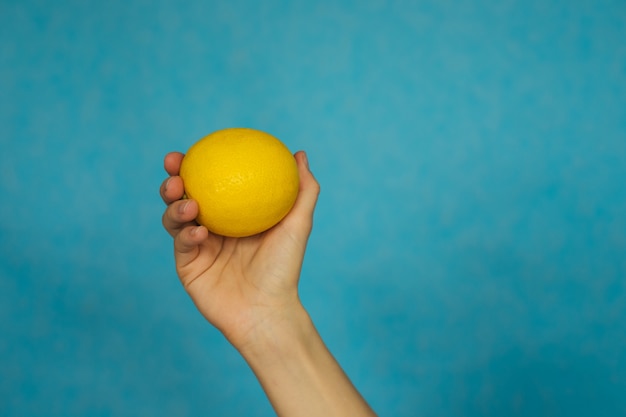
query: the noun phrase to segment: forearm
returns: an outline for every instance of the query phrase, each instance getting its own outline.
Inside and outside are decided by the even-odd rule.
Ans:
[[[254,341],[240,350],[259,380],[278,416],[283,417],[293,417],[376,416],[354,387],[325,345],[305,310],[300,307],[279,322],[266,326],[255,335]]]

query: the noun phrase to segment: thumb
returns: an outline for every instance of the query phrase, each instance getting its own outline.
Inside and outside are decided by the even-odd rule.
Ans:
[[[310,170],[308,159],[305,151],[299,151],[294,155],[296,160],[299,174],[299,192],[293,207],[288,215],[283,221],[288,227],[308,237],[312,229],[313,215],[320,191],[320,186]]]

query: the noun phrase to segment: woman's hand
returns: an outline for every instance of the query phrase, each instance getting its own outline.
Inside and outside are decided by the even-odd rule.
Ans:
[[[174,239],[174,250],[177,273],[183,285],[199,310],[207,320],[220,330],[237,349],[242,350],[262,333],[282,322],[300,314],[303,310],[299,300],[297,287],[308,238],[312,229],[313,214],[320,188],[309,169],[305,152],[297,152],[295,156],[299,172],[300,182],[299,194],[293,208],[284,219],[270,230],[254,236],[242,238],[230,238],[216,235],[194,222],[198,212],[197,201],[183,198],[185,185],[178,175],[183,156],[180,152],[166,155],[164,163],[165,169],[170,176],[161,184],[161,196],[168,206],[163,216],[163,225]]]
[[[266,232],[246,238],[228,238],[213,234],[195,222],[199,209],[194,200],[182,200],[185,186],[178,174],[183,155],[179,153],[169,153],[165,159],[165,168],[170,176],[161,186],[161,196],[168,206],[163,216],[163,225],[174,238],[174,249],[177,272],[182,283],[200,311],[241,353],[259,380],[278,416],[305,417],[376,416],[357,391],[327,348],[299,300],[297,287],[307,242],[312,226],[313,214],[319,192],[319,185],[310,172],[305,154],[299,151],[295,155],[300,177],[300,189],[295,205],[282,221]]]

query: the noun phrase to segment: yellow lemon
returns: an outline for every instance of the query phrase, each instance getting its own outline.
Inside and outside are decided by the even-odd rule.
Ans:
[[[286,146],[277,138],[269,134],[258,130],[245,128],[229,128],[209,134],[190,147],[181,164],[180,175],[183,181],[187,197],[196,200],[199,207],[197,222],[216,234],[232,237],[244,237],[260,233],[276,225],[293,207],[298,193],[299,185],[298,169],[294,157]]]

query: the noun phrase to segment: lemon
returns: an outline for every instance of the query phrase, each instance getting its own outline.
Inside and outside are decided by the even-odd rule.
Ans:
[[[299,179],[297,166],[294,157],[286,146],[277,138],[269,134],[258,130],[245,128],[228,128],[211,133],[192,145],[183,159],[180,170],[187,197],[197,201],[199,208],[197,222],[216,234],[232,237],[242,237],[254,235],[269,229],[281,221],[294,205],[299,190]]]

